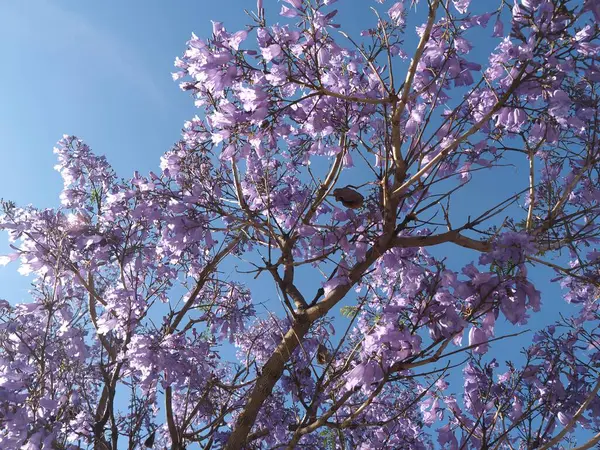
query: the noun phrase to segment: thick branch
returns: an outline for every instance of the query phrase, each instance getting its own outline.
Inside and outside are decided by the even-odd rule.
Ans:
[[[176,425],[174,420],[174,416],[172,408],[172,390],[171,386],[168,386],[165,391],[165,398],[166,414],[167,422],[169,433],[171,440],[173,449],[177,449],[179,445],[179,437]]]
[[[367,269],[392,246],[393,235],[388,234],[381,237],[374,246],[370,248],[366,255],[365,260],[354,265],[349,273],[347,284],[339,285],[330,291],[322,301],[308,309],[305,313],[297,316],[292,327],[285,335],[263,368],[232,433],[224,449],[229,450],[236,450],[242,448],[255,421],[260,409],[283,373],[284,367],[291,357],[294,350],[298,347],[313,323],[324,315],[340,301],[361,278]]]
[[[280,276],[275,266],[269,267],[269,271],[283,293],[289,295],[294,301],[295,307],[299,310],[307,307],[306,301],[301,293],[293,282],[293,264],[287,263],[285,267],[285,275],[283,279]]]
[[[353,393],[353,391],[349,390],[325,413],[320,417],[312,423],[306,427],[300,428],[296,431],[292,439],[286,448],[286,450],[293,450],[300,439],[303,435],[308,434],[316,430],[322,426],[326,424],[327,420],[337,412],[341,406],[343,406]]]
[[[410,91],[416,72],[418,64],[425,50],[426,45],[429,40],[432,28],[435,20],[437,8],[439,4],[439,0],[434,0],[430,6],[427,24],[420,39],[418,46],[412,59],[407,73],[399,103],[396,106],[392,119],[392,146],[394,163],[396,164],[396,183],[402,182],[406,172],[406,164],[402,157],[400,148],[401,144],[400,119],[408,101]]]
[[[596,383],[594,387],[588,396],[575,413],[571,419],[557,435],[551,440],[544,444],[545,445],[540,446],[538,450],[546,450],[552,447],[560,442],[563,438],[572,428],[575,424],[579,418],[585,411],[591,401],[595,399],[600,389],[600,377]]]
[[[309,210],[302,220],[302,223],[309,224],[317,210],[321,204],[330,192],[338,178],[341,171],[343,160],[346,150],[346,134],[342,133],[340,137],[339,143],[341,150],[337,155],[324,181],[315,194],[315,199]]]
[[[411,247],[425,247],[438,245],[444,243],[453,243],[460,246],[482,252],[489,252],[491,249],[491,244],[486,241],[480,241],[461,235],[459,230],[453,230],[436,235],[396,237],[393,241],[392,247],[408,248]]]
[[[571,450],[585,450],[589,449],[593,447],[600,442],[600,433],[598,433],[585,443],[580,446],[575,447]]]

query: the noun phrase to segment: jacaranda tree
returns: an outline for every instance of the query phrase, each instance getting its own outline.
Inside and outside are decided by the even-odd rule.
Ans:
[[[597,305],[600,282],[600,26],[600,0],[420,0],[372,3],[370,28],[352,35],[336,22],[335,0],[289,0],[259,3],[246,29],[232,32],[216,21],[209,39],[192,38],[174,73],[202,113],[185,124],[181,140],[160,159],[160,171],[123,180],[79,138],[65,135],[55,150],[64,184],[59,209],[22,208],[4,200],[0,229],[8,231],[14,252],[1,258],[33,277],[30,303],[0,302],[0,449],[144,448],[201,449],[511,449],[590,448],[600,442],[600,311]],[[561,286],[565,297],[540,295],[552,282]],[[546,324],[533,335],[521,335],[533,318]],[[493,350],[508,344],[517,350],[510,358]],[[364,0],[344,0],[338,8],[351,10]],[[556,313],[559,302],[568,312]]]

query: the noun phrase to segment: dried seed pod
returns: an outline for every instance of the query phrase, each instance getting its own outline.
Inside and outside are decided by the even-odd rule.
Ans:
[[[144,444],[144,446],[148,448],[152,448],[154,445],[156,430],[154,430],[145,441]]]
[[[322,365],[328,364],[331,359],[331,355],[328,350],[323,344],[319,344],[317,351],[317,362]]]
[[[355,209],[359,208],[363,205],[364,201],[363,195],[358,192],[350,187],[345,187],[333,190],[333,195],[337,201],[341,202],[343,206],[348,208]]]

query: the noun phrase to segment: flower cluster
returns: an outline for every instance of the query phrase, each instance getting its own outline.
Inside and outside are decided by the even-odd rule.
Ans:
[[[600,94],[600,1],[518,0],[493,6],[467,0],[374,2],[374,25],[353,36],[343,31],[344,15],[334,8],[335,0],[284,0],[275,23],[273,6],[259,1],[247,27],[233,32],[215,20],[210,39],[192,36],[173,76],[193,98],[199,114],[184,124],[181,140],[160,158],[160,170],[119,180],[107,161],[74,136],[64,136],[55,150],[64,184],[59,208],[44,210],[2,202],[0,230],[8,232],[12,250],[0,264],[16,263],[23,275],[32,275],[32,301],[16,305],[0,300],[0,448],[132,448],[157,445],[173,448],[398,448],[416,450],[435,448],[557,448],[586,428],[591,446],[600,441],[600,412],[598,372],[600,189]],[[555,314],[544,278],[549,268],[563,291],[569,313],[556,323],[549,319],[522,354],[498,358],[507,339]],[[514,181],[503,182],[509,167]]]

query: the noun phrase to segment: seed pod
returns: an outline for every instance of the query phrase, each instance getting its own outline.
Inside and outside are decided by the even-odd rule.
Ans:
[[[348,208],[355,209],[360,208],[364,202],[364,198],[362,194],[353,189],[348,187],[338,188],[333,191],[333,195],[337,201],[341,202],[343,206]]]
[[[331,359],[331,355],[328,350],[323,344],[319,344],[317,351],[317,361],[320,365],[324,365],[328,363]]]
[[[156,430],[154,430],[145,441],[144,444],[144,446],[148,448],[152,448],[154,445]]]

